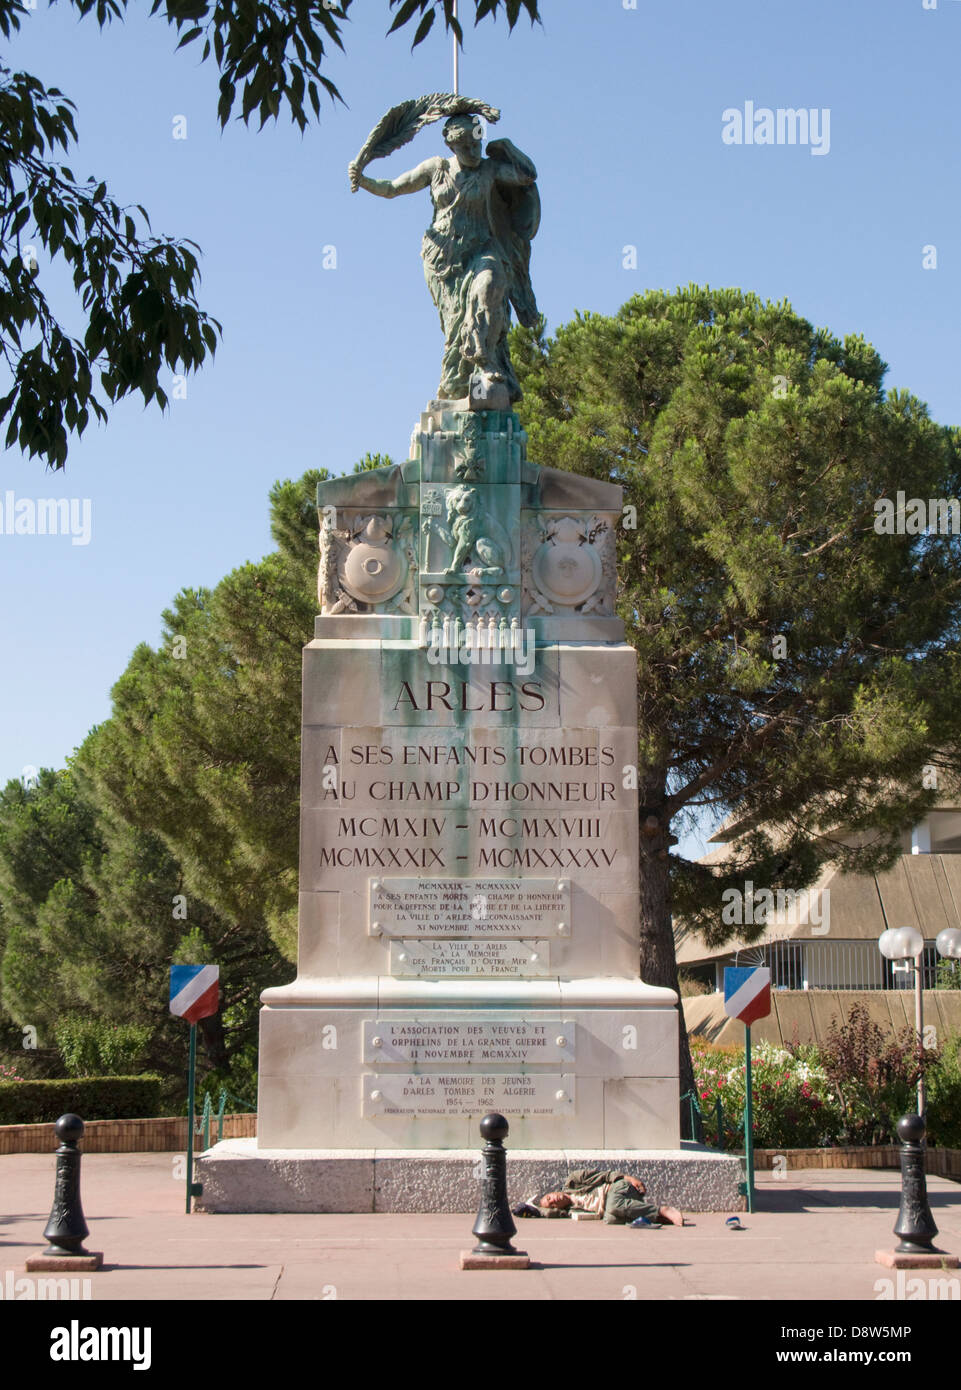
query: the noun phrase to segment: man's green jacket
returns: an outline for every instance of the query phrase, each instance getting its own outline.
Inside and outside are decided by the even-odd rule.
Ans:
[[[625,1175],[617,1170],[584,1169],[573,1172],[566,1180],[563,1191],[582,1194],[604,1184],[610,1184],[605,1203],[603,1221],[608,1224],[628,1224],[641,1216],[656,1222],[659,1208],[645,1199],[627,1179]]]

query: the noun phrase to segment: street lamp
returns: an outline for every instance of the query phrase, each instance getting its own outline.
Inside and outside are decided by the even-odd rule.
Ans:
[[[936,939],[936,948],[941,956],[950,959],[961,960],[961,928],[946,928],[940,932]]]
[[[914,961],[915,987],[916,1027],[920,1063],[923,1046],[923,998],[921,962],[924,950],[924,940],[920,931],[909,926],[885,930],[880,937],[878,945],[882,955],[894,962]],[[946,928],[940,932],[936,940],[936,949],[942,957],[961,960],[961,928]],[[919,1074],[917,1091],[918,1101],[918,1114],[923,1118],[925,1114],[925,1084],[922,1070]]]

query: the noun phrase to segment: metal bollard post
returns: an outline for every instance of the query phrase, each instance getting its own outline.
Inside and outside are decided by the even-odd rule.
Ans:
[[[898,1121],[897,1130],[902,1145],[900,1154],[902,1189],[900,1207],[894,1233],[900,1237],[900,1243],[896,1248],[896,1253],[933,1253],[933,1237],[939,1233],[927,1199],[924,1153],[925,1124],[919,1115],[908,1114]]]
[[[472,1250],[461,1254],[461,1269],[528,1268],[530,1261],[526,1252],[517,1251],[511,1243],[511,1237],[517,1233],[507,1198],[506,1157],[503,1141],[510,1129],[505,1116],[490,1112],[480,1123],[481,1136],[486,1140],[483,1150],[484,1174],[480,1207],[472,1232],[479,1242]]]
[[[933,1240],[938,1231],[929,1206],[926,1187],[924,1138],[926,1125],[918,1114],[908,1114],[899,1119],[897,1130],[901,1145],[901,1201],[894,1232],[901,1239],[894,1251],[876,1251],[876,1262],[892,1268],[958,1267],[958,1259],[934,1247]]]
[[[47,1269],[96,1269],[102,1266],[102,1253],[86,1251],[82,1243],[89,1233],[82,1207],[80,1189],[81,1156],[78,1145],[84,1129],[84,1122],[77,1115],[65,1114],[58,1119],[54,1128],[60,1144],[56,1151],[55,1193],[50,1215],[43,1234],[50,1244],[40,1255],[27,1259],[26,1270]]]

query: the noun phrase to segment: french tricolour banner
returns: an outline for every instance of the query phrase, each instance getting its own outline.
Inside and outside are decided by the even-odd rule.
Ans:
[[[170,1011],[173,1015],[182,1017],[191,1024],[216,1013],[219,1006],[219,967],[215,965],[172,965],[170,969]]]
[[[725,1012],[731,1017],[739,1020],[749,1026],[755,1021],[770,1014],[771,1010],[770,979],[770,969],[765,967],[745,968],[728,966],[724,971]]]

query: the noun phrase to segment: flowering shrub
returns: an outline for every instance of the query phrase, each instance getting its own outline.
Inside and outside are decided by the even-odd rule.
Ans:
[[[961,1148],[961,1033],[954,1033],[944,1040],[938,1063],[927,1075],[927,1139],[929,1144],[948,1147]]]
[[[847,1144],[884,1144],[897,1142],[896,1125],[901,1116],[917,1109],[916,1087],[920,1070],[935,1069],[941,1056],[937,1050],[919,1051],[914,1030],[904,1029],[894,1039],[871,1019],[866,1006],[853,1004],[843,1025],[834,1020],[821,1048],[822,1063],[837,1095],[841,1120],[840,1141]]]
[[[8,1066],[4,1063],[0,1063],[0,1082],[12,1082],[25,1080],[24,1078],[17,1074],[13,1067]]]
[[[763,1041],[752,1048],[753,1139],[757,1147],[811,1147],[836,1142],[841,1120],[826,1075],[814,1047],[780,1048]],[[707,1050],[695,1048],[692,1053],[706,1143],[726,1149],[743,1148],[743,1109],[745,1100],[746,1074],[743,1048]],[[718,1099],[722,1110],[721,1131],[718,1135]]]
[[[917,1108],[916,1086],[920,1069],[926,1074],[928,1143],[956,1147],[961,1143],[961,1034],[944,1039],[941,1049],[918,1049],[914,1030],[906,1029],[894,1038],[873,1021],[864,1005],[853,1003],[843,1024],[835,1020],[820,1046],[792,1044],[780,1048],[764,1041],[752,1047],[752,1081],[755,1145],[763,1148],[896,1144],[898,1119]],[[743,1150],[743,1111],[745,1095],[744,1049],[738,1046],[714,1047],[694,1035],[690,1044],[706,1143],[729,1150]]]

